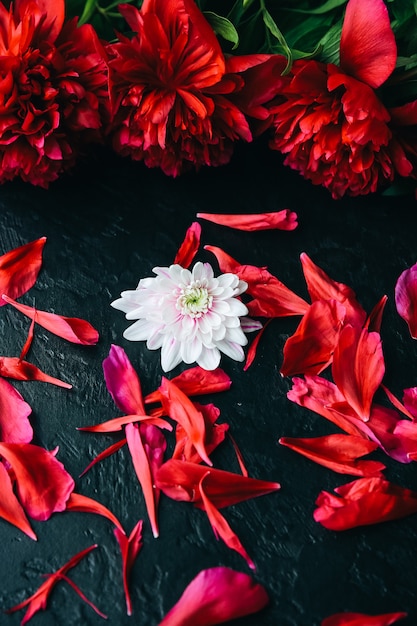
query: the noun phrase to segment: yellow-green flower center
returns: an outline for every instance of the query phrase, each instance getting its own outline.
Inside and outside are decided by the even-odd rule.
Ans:
[[[202,286],[200,281],[192,281],[192,283],[186,287],[181,289],[176,304],[177,309],[180,310],[183,315],[187,315],[194,318],[198,318],[205,314],[211,307],[213,298],[209,293],[206,287]]]

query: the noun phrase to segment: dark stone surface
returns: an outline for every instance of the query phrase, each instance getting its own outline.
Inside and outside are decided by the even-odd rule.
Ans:
[[[241,146],[230,165],[171,180],[158,171],[102,153],[44,191],[16,182],[2,186],[0,197],[1,253],[46,234],[43,268],[36,284],[20,301],[57,313],[87,318],[101,333],[96,347],[73,346],[38,327],[29,359],[51,374],[73,383],[71,391],[36,382],[13,383],[32,407],[35,442],[49,449],[59,446],[59,458],[76,479],[77,491],[95,498],[113,510],[129,533],[138,519],[144,518],[144,546],[132,572],[133,617],[126,616],[121,577],[120,558],[110,522],[97,516],[75,513],[56,514],[47,523],[33,522],[39,541],[35,542],[1,519],[0,608],[4,610],[33,593],[42,581],[39,574],[54,571],[77,552],[96,542],[100,547],[69,574],[109,618],[108,625],[121,626],[129,624],[157,625],[194,576],[203,568],[222,565],[249,572],[243,559],[216,541],[205,514],[189,505],[161,498],[159,540],[152,539],[141,492],[127,450],[121,450],[80,479],[76,478],[95,455],[115,440],[112,436],[81,433],[75,428],[120,415],[106,389],[101,366],[112,342],[123,346],[140,375],[145,394],[158,386],[162,372],[158,352],[149,352],[143,343],[129,343],[121,337],[127,324],[123,314],[109,306],[123,289],[131,289],[157,265],[169,265],[196,212],[262,212],[289,208],[298,212],[300,225],[296,231],[244,233],[202,222],[204,244],[218,245],[242,262],[265,266],[291,288],[307,298],[298,254],[304,251],[332,277],[351,286],[368,312],[384,293],[389,297],[381,330],[387,367],[386,384],[400,397],[404,388],[417,385],[417,345],[394,309],[394,285],[400,273],[417,261],[417,207],[414,198],[374,196],[334,202],[322,188],[315,188],[280,164],[280,157],[261,146]],[[267,330],[254,365],[245,373],[241,365],[224,358],[221,365],[234,380],[231,391],[210,398],[221,410],[221,420],[228,422],[252,476],[281,482],[282,491],[224,509],[225,516],[257,564],[256,579],[265,585],[272,601],[261,614],[235,621],[236,626],[318,626],[325,617],[339,611],[374,613],[408,611],[404,626],[417,624],[415,548],[417,544],[417,517],[339,533],[328,531],[313,521],[314,502],[321,489],[331,489],[352,479],[316,465],[277,443],[280,436],[310,436],[334,432],[330,423],[286,400],[290,381],[279,376],[283,343],[296,327],[296,319],[275,320]],[[105,623],[63,583],[54,590],[47,611],[32,618],[33,626],[89,626]],[[16,311],[5,306],[0,311],[3,355],[19,355],[29,322]],[[417,491],[416,464],[402,465],[376,453],[387,465],[386,478]],[[232,447],[227,443],[213,455],[216,466],[238,472]],[[0,616],[0,623],[9,626],[20,624],[22,613]],[[214,261],[203,251],[198,258]]]

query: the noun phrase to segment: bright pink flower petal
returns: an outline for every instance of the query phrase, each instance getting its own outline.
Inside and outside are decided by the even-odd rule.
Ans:
[[[407,617],[407,613],[400,612],[376,615],[369,615],[361,613],[353,613],[347,612],[333,615],[323,620],[321,626],[390,626],[399,620]]]
[[[66,504],[66,511],[79,512],[97,514],[111,521],[120,532],[124,532],[122,525],[116,517],[107,507],[90,497],[74,492],[72,492]]]
[[[401,518],[412,514],[417,513],[417,493],[410,490],[393,484],[379,477],[370,477],[358,479],[335,489],[337,496],[323,490],[319,495],[316,501],[317,507],[314,513],[314,519],[328,529],[341,531],[359,526],[369,525]]]
[[[42,253],[46,240],[46,236],[39,239],[14,249],[0,257],[0,293],[15,299],[27,292],[34,284],[36,280],[42,264]],[[4,305],[5,301],[0,301],[0,306]]]
[[[302,438],[280,437],[279,443],[299,453],[313,461],[336,472],[356,476],[364,476],[377,475],[386,468],[385,464],[375,461],[361,461],[357,459],[377,449],[378,445],[361,437],[342,434],[333,434],[325,436],[310,438]]]
[[[193,222],[186,232],[185,238],[180,247],[174,259],[174,264],[178,264],[187,269],[193,261],[198,251],[200,245],[201,227],[198,222]]]
[[[104,376],[107,388],[118,408],[127,414],[145,415],[146,413],[143,400],[141,386],[139,378],[126,353],[122,347],[112,344],[108,356],[103,362],[103,368]]]
[[[280,372],[282,376],[291,376],[297,374],[304,374],[315,375],[323,371],[332,361],[334,351],[338,342],[340,332],[346,313],[345,307],[336,300],[317,300],[311,304],[309,309],[304,315],[294,334],[288,338],[285,343],[283,353],[284,357]]]
[[[249,575],[236,572],[224,566],[201,571],[187,587],[179,600],[158,626],[210,626],[221,623],[258,612],[268,604],[269,600],[267,593],[262,586],[254,582]]]
[[[32,529],[23,509],[15,495],[13,490],[13,486],[9,475],[3,463],[0,463],[0,517],[15,526],[31,538],[36,541],[37,539],[36,535]]]
[[[2,378],[0,378],[0,441],[8,443],[29,443],[32,439],[34,433],[28,418],[32,411],[30,406],[15,388]]]
[[[415,421],[417,418],[417,387],[410,388],[404,389],[403,394],[403,402],[406,409]]]
[[[3,293],[2,299],[31,319],[35,319],[35,322],[50,332],[72,343],[87,345],[95,345],[99,337],[98,333],[87,321],[77,318],[71,318],[39,310],[34,308],[17,302]]]
[[[204,492],[216,508],[222,508],[256,497],[268,494],[281,488],[279,483],[261,480],[222,470],[212,468],[208,468],[203,465],[175,460],[169,460],[161,466],[156,475],[156,485],[168,496],[174,500],[192,502],[199,508],[204,508],[199,493],[199,486],[201,479],[205,475]]]
[[[377,88],[385,82],[394,70],[397,58],[397,49],[394,34],[391,27],[387,6],[382,0],[349,0],[347,6],[342,30],[340,46],[340,66],[348,74],[366,83],[373,88]]]
[[[18,496],[25,511],[31,518],[41,521],[47,520],[53,513],[65,510],[67,501],[74,488],[74,481],[64,467],[62,463],[57,460],[54,453],[50,452],[39,446],[29,444],[0,443],[0,454],[12,467],[15,477]]]
[[[159,531],[157,517],[157,510],[160,490],[155,485],[155,475],[163,462],[163,457],[166,447],[166,441],[161,431],[155,426],[128,424],[125,429],[127,442],[137,477],[141,485],[154,538],[159,537]]]
[[[225,214],[197,213],[197,218],[204,219],[213,223],[244,231],[253,231],[275,229],[291,231],[295,229],[298,225],[297,220],[297,214],[287,209],[275,212],[255,214]]]
[[[417,262],[415,265],[403,271],[397,281],[395,288],[395,302],[398,314],[406,321],[412,338],[417,339]]]
[[[11,613],[24,608],[28,607],[26,612],[21,622],[22,626],[28,622],[35,614],[41,610],[45,610],[51,592],[55,586],[60,580],[64,579],[67,572],[74,567],[87,555],[94,549],[99,547],[95,544],[78,553],[70,559],[67,563],[54,573],[49,575],[47,579],[38,589],[34,594],[25,600],[6,611],[6,613]],[[93,608],[98,612],[95,607]]]
[[[0,376],[17,380],[46,382],[67,389],[71,389],[72,385],[47,374],[34,365],[17,357],[0,357]]]
[[[381,339],[379,333],[369,331],[365,328],[361,330],[348,325],[342,329],[333,357],[332,372],[334,381],[348,403],[364,422],[369,419],[373,397],[381,383],[385,372],[385,367]]]
[[[122,556],[123,578],[123,584],[126,601],[127,614],[132,616],[132,606],[129,588],[129,576],[134,563],[143,545],[142,538],[142,531],[143,523],[140,519],[133,529],[128,538],[123,531],[122,533],[119,528],[114,528],[114,533],[119,544]]]

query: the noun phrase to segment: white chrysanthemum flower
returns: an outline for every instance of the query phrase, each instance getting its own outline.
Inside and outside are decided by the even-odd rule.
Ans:
[[[191,271],[178,265],[154,268],[155,277],[141,279],[136,290],[123,291],[120,298],[111,303],[113,307],[126,313],[126,320],[137,320],[123,333],[126,339],[134,341],[147,341],[147,347],[152,350],[161,348],[161,366],[166,373],[183,361],[188,364],[195,362],[206,370],[212,370],[219,366],[221,352],[238,361],[244,361],[243,346],[247,344],[247,339],[241,327],[240,317],[248,313],[247,307],[236,297],[242,294],[247,288],[247,284],[236,275],[229,273],[216,277],[210,264],[197,262]],[[258,322],[245,323],[246,330],[255,330],[261,326]]]

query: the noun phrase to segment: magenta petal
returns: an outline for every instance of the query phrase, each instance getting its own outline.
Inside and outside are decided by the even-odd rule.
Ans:
[[[122,411],[128,414],[146,415],[146,411],[143,403],[141,387],[139,379],[125,351],[119,346],[112,344],[108,356],[103,362],[103,368],[106,385],[117,407]]]
[[[65,469],[62,463],[57,460],[53,452],[48,451],[41,447],[30,444],[12,444],[0,443],[0,454],[11,466],[15,475],[18,496],[27,514],[34,519],[40,521],[45,521],[55,512],[64,511],[68,499],[74,488],[74,481]]]
[[[417,339],[417,263],[410,268],[405,270],[399,277],[395,287],[395,301],[398,314],[405,320],[408,325],[411,336],[415,339]]]
[[[342,31],[340,46],[340,65],[345,72],[374,88],[381,86],[387,79],[395,68],[397,57],[397,51],[395,39],[390,23],[390,19],[386,5],[382,0],[348,0]]]
[[[217,567],[201,571],[185,589],[180,599],[158,626],[209,626],[218,624],[257,612],[266,606],[269,601],[267,593],[261,585],[254,582],[251,576],[225,567]]]

